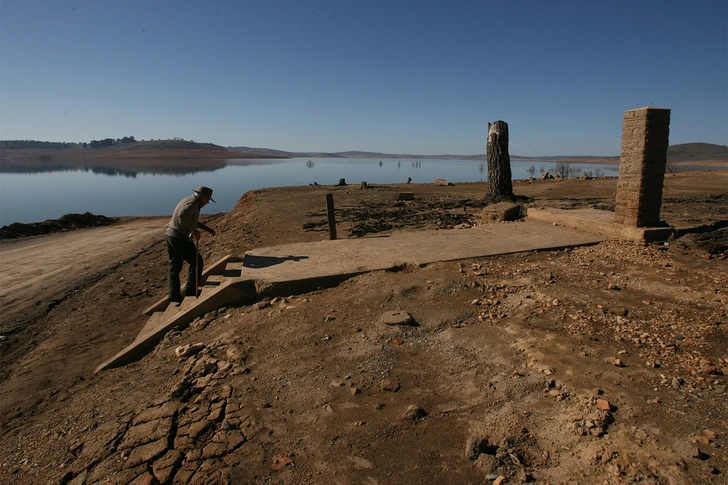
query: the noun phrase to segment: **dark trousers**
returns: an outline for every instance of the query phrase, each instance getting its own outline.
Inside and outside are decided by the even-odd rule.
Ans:
[[[195,257],[197,252],[193,242],[184,238],[177,238],[165,235],[166,246],[169,258],[168,283],[168,300],[172,302],[182,302],[182,297],[180,290],[180,273],[183,267],[184,262],[189,263],[189,268],[184,293],[185,296],[196,296],[196,276],[201,279],[203,268],[203,261],[201,256]]]

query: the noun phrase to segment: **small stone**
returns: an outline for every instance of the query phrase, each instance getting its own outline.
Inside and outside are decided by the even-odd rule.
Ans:
[[[179,359],[188,357],[196,353],[205,348],[204,343],[200,342],[195,344],[189,344],[182,346],[180,346],[175,349],[175,353]]]
[[[380,386],[381,391],[396,392],[401,388],[399,382],[393,379],[386,378],[381,381]]]
[[[701,460],[705,460],[709,458],[710,456],[702,451],[699,446],[698,446],[693,447],[693,448],[691,456],[694,458]]]
[[[611,409],[611,405],[608,400],[602,399],[597,399],[596,401],[596,405],[597,409],[605,411],[610,411]]]
[[[681,378],[677,377],[673,377],[671,383],[672,387],[674,388],[678,388],[682,386],[683,382],[683,381]]]
[[[353,395],[357,395],[362,393],[361,389],[357,387],[350,387],[350,393]]]
[[[383,314],[380,318],[381,322],[391,326],[401,325],[410,326],[417,326],[417,324],[410,314],[406,312],[402,311],[391,311]]]
[[[700,444],[708,445],[710,443],[710,439],[707,437],[702,435],[698,435],[693,438],[693,442]]]
[[[612,364],[617,367],[624,367],[624,364],[622,360],[618,358],[613,358],[612,360]]]
[[[417,420],[428,415],[422,408],[416,405],[410,405],[404,413],[403,415],[403,419],[408,420]]]
[[[717,438],[717,434],[711,430],[709,429],[705,429],[702,431],[702,435],[706,437],[710,440],[714,440]]]
[[[717,368],[716,366],[706,366],[702,368],[703,375],[704,374],[711,375],[715,375],[720,374],[720,372]]]

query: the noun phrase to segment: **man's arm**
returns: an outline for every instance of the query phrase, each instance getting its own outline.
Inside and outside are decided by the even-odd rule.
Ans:
[[[201,222],[198,221],[197,223],[197,227],[198,229],[202,229],[206,231],[212,235],[213,236],[217,235],[216,234],[216,232],[211,228]]]

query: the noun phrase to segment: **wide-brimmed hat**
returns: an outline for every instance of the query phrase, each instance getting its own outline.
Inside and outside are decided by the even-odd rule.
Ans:
[[[213,189],[203,186],[201,186],[197,189],[193,189],[194,192],[200,195],[204,196],[208,198],[213,202],[216,202],[212,198]]]

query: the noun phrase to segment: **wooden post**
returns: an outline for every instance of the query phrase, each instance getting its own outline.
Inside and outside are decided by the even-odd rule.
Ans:
[[[488,124],[488,138],[486,150],[487,154],[488,172],[488,180],[486,197],[498,202],[505,200],[515,200],[512,187],[512,177],[508,147],[509,143],[508,126],[504,121],[497,121]]]
[[[329,230],[329,236],[330,240],[337,240],[336,229],[336,225],[334,209],[334,203],[332,194],[326,194],[327,210]]]

